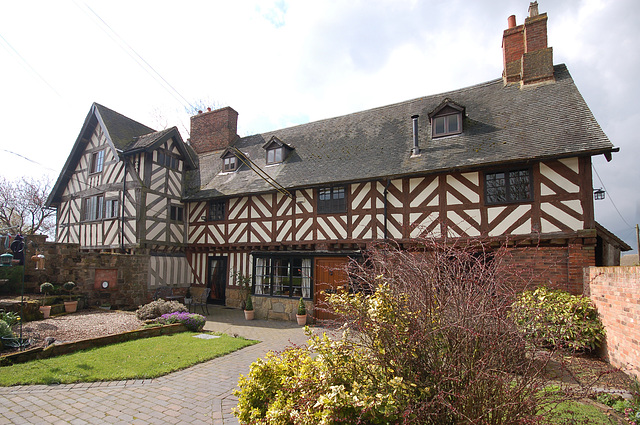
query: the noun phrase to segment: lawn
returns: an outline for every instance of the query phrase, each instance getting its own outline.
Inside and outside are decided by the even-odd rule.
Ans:
[[[214,339],[195,338],[201,333],[185,332],[176,334],[136,340],[83,351],[72,354],[10,366],[0,367],[0,386],[7,386],[27,384],[63,384],[70,383],[155,378],[171,372],[183,369],[198,363],[222,356],[258,342],[224,335]]]

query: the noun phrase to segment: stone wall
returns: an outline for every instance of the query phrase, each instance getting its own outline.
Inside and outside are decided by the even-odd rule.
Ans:
[[[606,341],[603,348],[603,354],[605,359],[614,366],[620,368],[630,375],[640,378],[640,267],[590,267],[584,270],[584,282],[585,294],[595,303],[606,331]]]
[[[252,298],[256,319],[263,319],[289,321],[296,321],[296,316],[298,307],[299,299],[277,297],[257,296],[253,295]],[[236,288],[227,287],[225,292],[226,296],[226,306],[236,308],[241,308],[244,306],[243,302],[246,296],[246,292]],[[313,302],[309,300],[305,300],[305,304],[307,311],[307,323],[313,323]]]
[[[57,285],[70,281],[76,282],[77,287],[74,293],[86,296],[89,307],[104,303],[108,303],[118,308],[127,309],[133,309],[150,301],[153,295],[148,289],[150,255],[148,253],[130,254],[81,252],[77,244],[50,243],[44,241],[38,244],[38,251],[45,256],[45,266],[43,270],[36,270],[34,261],[30,259],[32,253],[30,253],[25,264],[25,292],[30,293],[38,293],[40,284],[47,281]],[[105,271],[111,271],[114,278],[107,289],[103,289],[100,284]],[[96,280],[96,274],[101,278]]]

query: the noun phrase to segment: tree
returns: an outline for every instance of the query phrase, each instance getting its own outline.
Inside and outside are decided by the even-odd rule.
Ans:
[[[24,177],[12,181],[0,176],[0,227],[14,233],[19,233],[25,235],[30,235],[38,233],[53,236],[55,229],[55,210],[46,207],[46,201],[51,189],[51,180],[45,177],[39,179]]]

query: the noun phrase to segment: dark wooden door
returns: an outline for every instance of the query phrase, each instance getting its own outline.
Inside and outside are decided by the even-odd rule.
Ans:
[[[348,287],[346,268],[348,261],[348,257],[321,257],[315,259],[315,265],[314,294],[315,304],[314,315],[317,320],[330,320],[335,319],[334,315],[326,311],[327,307],[326,301],[328,294],[346,291]]]
[[[227,257],[215,256],[217,257],[209,257],[208,282],[208,286],[211,290],[208,303],[225,305],[225,290],[227,282]]]

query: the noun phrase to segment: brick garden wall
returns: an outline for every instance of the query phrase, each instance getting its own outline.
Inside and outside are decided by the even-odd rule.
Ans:
[[[584,293],[595,303],[607,333],[603,351],[604,357],[610,364],[623,370],[629,374],[640,378],[640,267],[591,267],[584,270]]]

